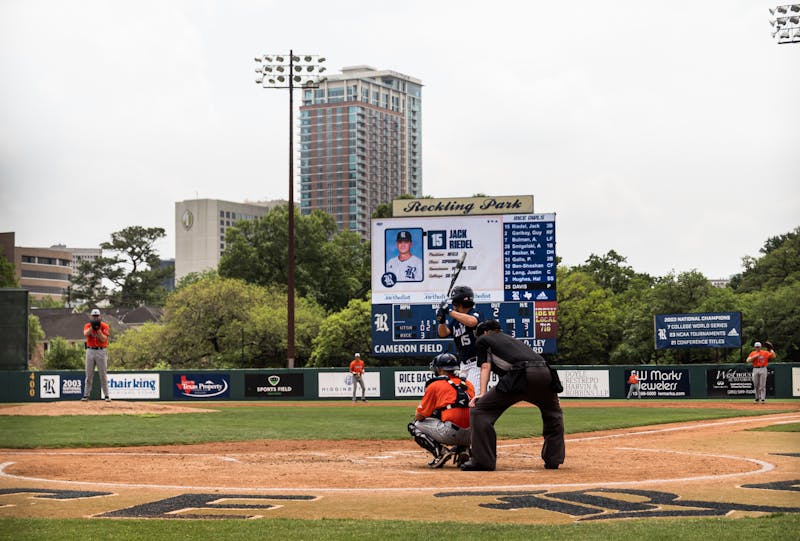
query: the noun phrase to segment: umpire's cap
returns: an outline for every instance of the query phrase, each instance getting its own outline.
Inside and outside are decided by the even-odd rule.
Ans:
[[[410,242],[413,240],[409,231],[404,230],[398,232],[396,238],[396,242],[405,241]]]
[[[476,336],[480,336],[484,334],[489,331],[495,331],[493,330],[501,331],[501,325],[497,320],[491,319],[486,321],[479,323],[476,329]]]

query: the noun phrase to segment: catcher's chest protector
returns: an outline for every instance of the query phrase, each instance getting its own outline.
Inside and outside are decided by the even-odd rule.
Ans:
[[[456,391],[456,401],[452,405],[448,406],[448,409],[453,408],[468,408],[470,399],[467,393],[467,388],[466,384],[462,380],[460,384],[456,385],[453,381],[448,379],[448,383],[453,386]]]

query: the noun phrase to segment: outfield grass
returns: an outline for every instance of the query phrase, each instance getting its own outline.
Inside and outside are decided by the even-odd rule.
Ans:
[[[456,522],[427,523],[423,522],[324,519],[316,520],[264,519],[250,521],[234,520],[162,520],[0,519],[0,539],[19,541],[37,540],[58,541],[115,541],[149,539],[163,541],[195,539],[212,539],[216,541],[251,539],[272,539],[284,541],[312,540],[317,541],[361,540],[402,541],[461,539],[520,541],[580,540],[585,541],[657,541],[724,540],[737,541],[768,540],[772,541],[795,540],[800,529],[800,515],[779,514],[755,518],[672,519],[622,520],[553,526],[547,525],[505,525]]]
[[[261,406],[221,407],[210,413],[41,417],[37,416],[0,416],[0,448],[60,448],[184,444],[265,439],[339,440],[379,439],[400,440],[408,438],[406,424],[413,419],[414,406],[381,403],[378,407],[367,406],[349,407],[265,407]],[[598,403],[597,407],[565,408],[565,429],[568,434],[676,422],[780,413],[776,410],[746,410],[683,408],[638,408],[608,407]],[[537,409],[516,407],[509,410],[497,421],[498,438],[521,438],[541,435],[541,420]],[[208,409],[214,409],[214,405],[203,405]]]

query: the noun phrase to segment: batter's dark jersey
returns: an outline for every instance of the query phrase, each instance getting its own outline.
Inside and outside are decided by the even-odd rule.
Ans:
[[[482,320],[480,314],[476,311],[471,311],[466,314],[472,316],[477,319],[476,327],[467,327],[462,323],[452,318],[449,323],[448,327],[454,340],[458,356],[459,361],[463,363],[476,356],[476,350],[475,346],[476,342],[475,330],[477,326]]]
[[[530,361],[546,361],[543,357],[533,351],[523,342],[507,335],[500,333],[489,333],[479,337],[476,343],[478,367],[489,361],[488,352],[492,353],[491,370],[501,377],[507,373],[514,364]]]

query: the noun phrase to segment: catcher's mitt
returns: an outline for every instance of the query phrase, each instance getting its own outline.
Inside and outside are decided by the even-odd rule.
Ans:
[[[764,344],[765,348],[769,351],[771,352],[775,349],[774,348],[773,344],[769,341],[765,341]]]

